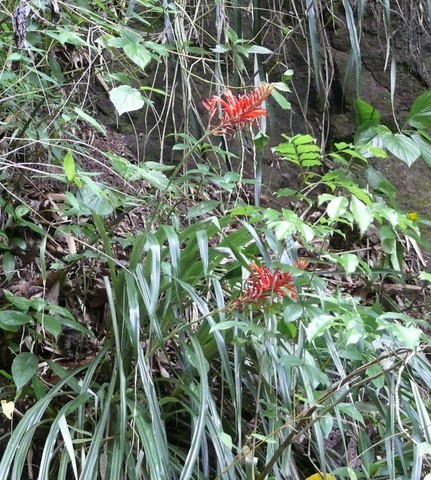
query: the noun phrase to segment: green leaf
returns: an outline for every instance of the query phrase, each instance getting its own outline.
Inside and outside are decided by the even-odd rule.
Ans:
[[[310,322],[306,328],[306,332],[308,341],[311,342],[317,337],[321,335],[331,327],[335,321],[335,319],[332,315],[322,314],[321,315],[315,316]]]
[[[247,48],[249,54],[266,54],[264,55],[272,54],[273,52],[267,48],[262,46],[257,45],[253,45],[253,46]]]
[[[260,132],[253,138],[253,142],[257,150],[262,150],[269,141],[270,139],[270,137],[262,132]]]
[[[349,274],[355,272],[359,264],[359,259],[356,255],[349,253],[344,253],[346,254],[341,254],[337,259],[338,263],[342,266],[347,274]]]
[[[9,291],[5,289],[3,292],[8,302],[18,310],[25,313],[28,312],[29,308],[33,308],[37,311],[38,305],[37,307],[35,299],[28,299],[24,297],[16,295]],[[36,299],[39,301],[43,302],[43,299]]]
[[[69,150],[66,154],[63,160],[63,166],[67,180],[72,183],[74,179],[76,174],[75,164],[71,150]]]
[[[129,43],[123,47],[124,52],[129,58],[131,60],[143,70],[151,61],[152,57],[148,50],[142,45],[138,43]]]
[[[338,197],[337,197],[330,201],[326,209],[326,211],[330,219],[334,220],[342,215],[346,212],[348,205],[348,199],[345,197],[340,197],[342,196]]]
[[[417,146],[420,150],[420,154],[423,160],[430,166],[431,166],[431,142],[419,132],[417,134],[416,132],[411,134],[411,138],[412,140]]]
[[[109,95],[110,99],[117,111],[120,116],[124,113],[138,110],[144,106],[145,101],[140,92],[140,91],[127,85],[122,85],[111,90]]]
[[[225,432],[221,432],[220,435],[220,439],[221,441],[227,448],[232,449],[233,447],[232,437],[226,433]]]
[[[418,277],[422,280],[429,281],[427,282],[431,283],[431,274],[427,272],[421,272],[420,276]]]
[[[274,438],[263,435],[256,433],[252,433],[250,436],[255,438],[262,442],[273,444],[276,444],[277,442]]]
[[[287,110],[291,109],[291,105],[289,101],[279,92],[277,90],[273,89],[271,93],[271,95],[277,103],[282,109]]]
[[[296,356],[292,355],[284,355],[280,358],[279,362],[280,366],[287,366],[291,367],[304,365],[304,360]]]
[[[374,189],[384,182],[387,182],[387,180],[383,173],[382,173],[373,167],[374,166],[368,165],[365,171],[365,174],[368,185],[370,189]]]
[[[359,98],[355,99],[356,122],[359,127],[368,121],[368,126],[380,124],[380,113],[372,106],[363,100]]]
[[[81,37],[78,33],[73,31],[72,29],[62,30],[53,29],[53,30],[46,29],[45,32],[46,35],[59,41],[63,46],[67,43],[79,47],[88,47],[88,44]]]
[[[21,390],[24,385],[31,380],[37,370],[38,364],[38,358],[33,354],[28,352],[24,352],[17,355],[13,361],[11,369],[13,379],[16,385],[18,391]]]
[[[58,317],[54,317],[49,315],[41,314],[43,315],[36,314],[36,317],[40,322],[45,330],[57,338],[60,334],[62,332],[63,326]]]
[[[11,280],[14,274],[15,270],[15,261],[13,255],[8,251],[7,251],[3,253],[2,260],[3,271],[6,278],[9,282]]]
[[[397,134],[391,135],[383,135],[384,146],[395,156],[401,160],[409,166],[410,166],[418,159],[421,154],[420,150],[416,143],[410,138],[403,134]]]
[[[79,107],[75,107],[74,110],[78,115],[79,117],[90,125],[94,128],[100,133],[104,136],[106,136],[106,128],[91,116],[86,113],[81,109]]]
[[[302,304],[296,303],[292,303],[288,305],[287,305],[283,312],[284,320],[285,324],[297,321],[300,317],[304,315],[304,309]]]
[[[32,322],[32,318],[31,316],[21,312],[10,310],[0,311],[0,328],[4,330],[13,332],[17,331],[17,327]]]
[[[370,211],[369,207],[366,206],[362,201],[358,199],[354,196],[352,196],[350,204],[350,210],[355,220],[359,227],[361,235],[363,235],[373,220],[373,217]]]
[[[187,218],[192,218],[206,214],[213,211],[216,207],[217,208],[220,203],[219,201],[211,200],[207,201],[205,201],[194,205],[189,211],[187,215]]]
[[[364,419],[359,411],[354,405],[346,403],[341,403],[336,406],[336,407],[339,411],[347,415],[353,419],[362,423],[364,423]]]
[[[385,253],[390,254],[396,252],[396,242],[397,238],[395,233],[391,228],[386,225],[383,225],[380,229],[380,233],[382,248]]]
[[[103,188],[95,183],[86,178],[86,185],[82,188],[78,189],[77,198],[80,202],[80,215],[89,215],[93,211],[97,214],[103,216],[111,214],[119,204],[119,198],[110,188]]]
[[[172,185],[169,187],[169,180],[166,175],[161,172],[163,168],[160,165],[153,162],[145,162],[138,165],[134,164],[125,158],[112,152],[106,152],[105,155],[111,162],[116,171],[121,174],[124,179],[130,182],[144,179],[152,186],[158,189],[172,189]],[[154,166],[154,168],[150,168],[150,166]]]
[[[431,91],[428,91],[416,98],[411,108],[407,118],[407,121],[409,125],[415,128],[422,129],[426,129],[431,127]]]
[[[385,378],[383,374],[382,375],[383,370],[381,366],[376,364],[377,365],[373,365],[366,370],[366,374],[368,377],[372,377],[380,373],[381,375],[377,377],[372,380],[373,385],[379,390],[384,386],[385,382]]]
[[[409,349],[414,350],[419,346],[422,333],[420,329],[413,326],[403,326],[396,322],[389,322],[383,319],[389,317],[382,315],[377,320],[379,330],[386,330],[391,333],[401,342]]]
[[[271,84],[273,87],[275,89],[282,92],[287,92],[287,93],[291,92],[291,90],[286,83],[282,82],[272,82]],[[290,71],[293,73],[291,70]]]

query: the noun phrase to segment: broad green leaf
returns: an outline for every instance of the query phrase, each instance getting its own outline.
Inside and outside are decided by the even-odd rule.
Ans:
[[[280,107],[285,110],[290,110],[291,106],[290,102],[279,92],[277,90],[273,89],[271,93],[271,95]]]
[[[85,335],[92,336],[92,332],[87,328],[83,325],[76,321],[71,314],[63,316],[63,313],[66,313],[64,308],[60,307],[52,308],[55,306],[50,306],[50,315],[39,313],[35,313],[35,319],[45,326],[49,330],[55,335],[57,334],[58,328],[63,328],[61,327],[66,326],[72,329],[78,331]],[[58,327],[52,326],[55,321]],[[57,316],[53,316],[52,313],[57,313]]]
[[[367,145],[373,141],[373,145],[382,146],[374,141],[377,135],[376,129],[376,125],[371,122],[365,122],[357,128],[356,132],[355,130],[354,143],[357,145]],[[364,151],[360,152],[368,158],[373,156],[370,154],[368,154]]]
[[[330,219],[334,220],[342,215],[346,212],[348,205],[348,199],[345,197],[341,197],[341,196],[335,198],[329,202],[327,206],[326,211]]]
[[[323,203],[332,201],[333,199],[338,198],[334,195],[325,193],[318,196],[318,206],[321,206]]]
[[[338,259],[337,259],[339,264],[343,267],[346,273],[349,274],[355,272],[359,264],[359,258],[355,255],[350,253],[347,253],[339,255]]]
[[[269,141],[270,139],[270,137],[262,132],[260,132],[253,138],[253,142],[257,150],[262,150]]]
[[[72,29],[62,30],[53,29],[53,30],[46,29],[45,32],[46,35],[59,41],[63,46],[67,43],[79,47],[88,47],[88,44],[81,37],[78,33],[73,31]]]
[[[145,101],[141,94],[139,90],[130,86],[126,85],[121,85],[123,86],[116,87],[111,90],[109,96],[111,101],[114,105],[119,115],[129,112],[133,111],[138,110],[144,106]]]
[[[253,329],[253,325],[249,323],[245,322],[240,322],[232,320],[228,320],[230,321],[226,321],[213,325],[210,329],[210,333],[217,331],[229,330],[235,328],[235,327],[239,329],[244,331],[246,334],[249,330]]]
[[[247,48],[248,53],[251,54],[263,54],[267,55],[273,53],[272,51],[265,47],[257,45],[253,45],[253,46]]]
[[[421,158],[430,166],[431,166],[431,142],[421,134],[421,132],[416,133],[416,132],[411,134],[411,138],[414,143],[416,144],[420,151]]]
[[[16,385],[18,391],[21,390],[24,385],[31,380],[37,370],[38,364],[38,358],[33,354],[29,352],[24,352],[17,355],[13,361],[11,369],[13,379]]]
[[[418,277],[422,280],[423,280],[427,281],[431,283],[431,274],[427,272],[421,272],[420,276]]]
[[[313,318],[310,322],[306,328],[306,332],[308,341],[313,341],[317,337],[323,334],[327,330],[331,327],[335,320],[335,319],[332,315],[322,314]]]
[[[395,233],[391,228],[386,225],[383,225],[380,229],[380,233],[382,248],[385,253],[390,254],[394,253],[396,250],[396,244],[397,238]]]
[[[339,403],[335,408],[346,415],[347,415],[353,419],[362,423],[364,423],[364,421],[363,417],[359,411],[354,405],[346,403]]]
[[[377,374],[382,374],[381,375],[377,377],[372,380],[373,385],[379,390],[383,387],[385,383],[385,379],[383,373],[382,375],[383,370],[381,366],[377,364],[370,367],[366,370],[366,375],[369,377],[373,377]]]
[[[158,189],[167,189],[169,185],[169,181],[165,174],[160,171],[164,168],[153,162],[144,162],[138,165],[132,163],[125,158],[118,155],[112,152],[106,152],[105,154],[112,164],[116,171],[126,180],[130,182],[144,179],[152,186]],[[173,189],[173,185],[170,185],[169,189]],[[155,167],[150,169],[150,165]]]
[[[376,125],[380,123],[380,114],[374,107],[363,100],[359,98],[356,98],[355,102],[356,122],[358,126],[362,125],[366,122],[368,122],[368,125]]]
[[[346,185],[345,187],[352,195],[366,204],[366,205],[371,206],[373,205],[373,202],[367,189],[356,186],[358,185],[351,184],[350,185]]]
[[[126,46],[126,45],[130,43],[130,39],[125,38],[121,37],[111,37],[107,35],[102,36],[99,40],[98,38],[99,43],[103,44],[110,47],[118,48],[122,48]]]
[[[377,320],[379,330],[385,330],[389,332],[395,336],[397,340],[404,344],[408,348],[415,350],[419,346],[422,333],[420,329],[413,326],[405,326],[395,321],[391,322],[384,320],[384,318],[390,318],[386,315],[381,315]]]
[[[159,42],[148,41],[144,41],[143,46],[150,50],[155,54],[160,56],[165,57],[169,56],[170,52],[170,48],[166,45],[163,44]],[[200,50],[206,53],[205,49]]]
[[[28,299],[24,297],[16,295],[9,291],[5,289],[3,291],[4,295],[9,303],[21,312],[27,313],[30,308],[37,310],[38,306],[36,303],[36,299]],[[38,297],[37,301],[43,302],[44,300]],[[2,313],[0,311],[0,318]]]
[[[138,43],[130,43],[122,47],[127,56],[137,65],[143,70],[151,61],[152,57],[148,50],[142,45]]]
[[[293,137],[290,138],[286,136],[285,138],[289,139],[293,144],[298,146],[299,145],[309,144],[314,145],[316,144],[316,139],[310,135],[308,134],[298,134]]]
[[[233,447],[232,437],[226,433],[225,432],[221,432],[220,435],[220,439],[223,444],[230,449],[234,448]]]
[[[4,330],[13,332],[17,331],[17,327],[32,322],[32,317],[24,313],[17,311],[9,310],[0,311],[0,328]]]
[[[106,136],[106,128],[91,116],[86,113],[81,109],[79,107],[75,107],[74,110],[78,115],[79,117],[90,125],[94,128],[100,133],[104,136]]]
[[[2,263],[4,275],[5,275],[7,280],[11,280],[14,274],[15,270],[15,261],[13,255],[8,251],[7,251],[3,253],[2,259]]]
[[[273,88],[279,91],[290,93],[291,91],[291,90],[286,83],[282,82],[273,82],[272,84]]]
[[[431,91],[428,91],[416,98],[411,108],[407,118],[409,125],[415,128],[422,129],[426,129],[431,127]]]
[[[183,143],[176,143],[172,148],[173,151],[181,151],[188,150],[190,147],[190,145]]]
[[[319,419],[319,423],[320,427],[321,427],[324,438],[327,438],[330,433],[333,429],[334,421],[333,417],[329,414],[328,414]]]
[[[103,188],[92,182],[88,182],[89,178],[85,178],[87,183],[84,187],[79,189],[77,193],[77,197],[80,201],[80,207],[81,215],[89,215],[92,211],[99,215],[104,216],[111,214],[119,204],[119,198],[110,188]]]
[[[67,180],[71,183],[74,179],[76,174],[75,164],[71,150],[68,150],[63,160],[63,166]]]
[[[299,222],[297,226],[297,230],[303,237],[306,242],[310,242],[314,239],[315,233],[312,227],[305,223]]]
[[[223,54],[229,51],[230,49],[231,48],[227,45],[222,44],[218,44],[213,48],[211,50],[212,52],[220,54]]]
[[[257,439],[262,442],[274,444],[278,442],[274,439],[274,438],[263,435],[256,433],[252,433],[251,436]]]
[[[288,366],[292,367],[304,365],[304,361],[298,357],[293,355],[284,355],[279,359],[279,364],[282,366]]]
[[[383,135],[384,146],[395,156],[401,160],[409,166],[410,166],[418,159],[421,154],[420,148],[418,146],[412,139],[407,136],[403,134],[397,134],[391,135]]]
[[[350,204],[350,211],[352,212],[354,219],[358,225],[361,235],[363,235],[373,220],[373,217],[368,206],[365,205],[362,201],[358,199],[354,196],[352,196]]]
[[[365,174],[368,185],[370,189],[374,189],[378,187],[379,185],[387,180],[383,173],[374,168],[374,167],[370,165],[365,169]]]
[[[49,315],[41,314],[36,314],[36,319],[38,319],[45,330],[51,334],[56,338],[61,334],[63,327],[62,323],[58,317],[54,317]]]
[[[304,316],[304,306],[299,303],[292,303],[288,305],[287,305],[283,312],[284,320],[285,323],[289,323],[294,322],[299,319],[303,314]]]
[[[195,204],[194,206],[190,208],[189,212],[187,214],[187,218],[192,218],[206,214],[213,211],[213,210],[219,206],[220,202],[215,200],[208,200],[210,201],[206,201],[199,203]]]

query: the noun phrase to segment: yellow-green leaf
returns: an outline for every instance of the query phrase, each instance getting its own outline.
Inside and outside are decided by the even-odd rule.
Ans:
[[[65,156],[63,160],[63,166],[67,180],[71,182],[74,180],[76,173],[75,165],[72,152],[69,150]]]

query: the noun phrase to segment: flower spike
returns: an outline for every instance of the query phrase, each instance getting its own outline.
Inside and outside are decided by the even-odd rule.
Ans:
[[[290,273],[284,272],[277,268],[273,272],[266,266],[259,266],[255,264],[249,264],[251,274],[247,282],[245,290],[241,294],[234,302],[234,307],[241,308],[246,304],[251,304],[260,305],[266,299],[270,299],[274,296],[284,297],[289,294],[293,300],[297,296],[294,285],[294,279]]]
[[[218,124],[213,127],[216,133],[222,134],[236,127],[240,129],[244,128],[246,124],[256,123],[259,118],[267,115],[266,109],[262,108],[262,103],[268,98],[271,93],[273,88],[271,84],[263,84],[252,91],[240,96],[234,97],[231,91],[227,90],[219,96],[214,95],[202,103],[209,113],[210,124],[218,110],[218,105],[220,105],[221,113]]]

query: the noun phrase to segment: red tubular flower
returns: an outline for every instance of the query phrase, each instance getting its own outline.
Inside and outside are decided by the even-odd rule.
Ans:
[[[296,298],[296,293],[294,288],[292,275],[286,272],[283,272],[279,269],[275,269],[272,273],[267,266],[260,267],[254,264],[250,264],[251,272],[251,276],[249,277],[245,291],[236,299],[235,304],[240,307],[243,304],[259,304],[265,299],[276,295],[283,297],[286,297],[289,291],[292,298]]]
[[[221,115],[219,119],[219,123],[214,127],[217,133],[225,133],[230,129],[237,127],[241,129],[248,123],[256,123],[258,118],[268,115],[266,111],[261,105],[270,95],[273,88],[271,84],[262,84],[254,90],[238,97],[234,97],[231,91],[227,90],[219,96],[213,96],[209,99],[203,102],[204,107],[208,110],[210,124],[217,111],[217,105],[220,104],[221,108]]]

